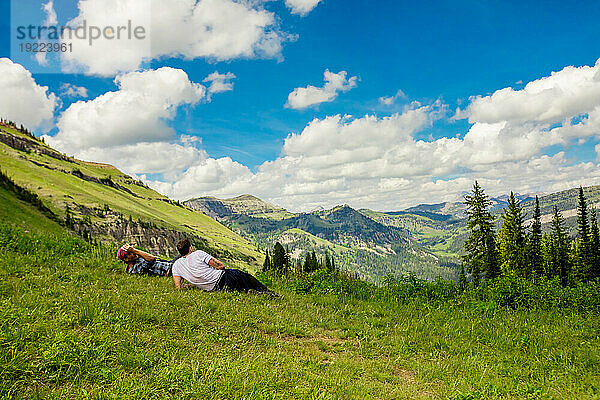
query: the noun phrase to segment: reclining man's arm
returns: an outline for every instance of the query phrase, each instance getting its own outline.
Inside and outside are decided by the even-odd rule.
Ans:
[[[155,261],[156,257],[151,254],[148,253],[141,250],[137,249],[130,245],[125,245],[127,246],[124,246],[125,251],[129,251],[134,253],[141,257],[145,260],[149,262]]]
[[[221,262],[215,258],[214,257],[209,260],[208,265],[216,269],[221,270],[225,269],[225,265]]]

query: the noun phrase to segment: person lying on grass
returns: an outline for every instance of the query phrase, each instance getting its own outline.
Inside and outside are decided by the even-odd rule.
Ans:
[[[117,252],[117,257],[126,264],[125,272],[132,274],[144,274],[156,276],[163,276],[170,275],[172,266],[175,260],[169,261],[157,259],[155,256],[144,251],[137,249],[130,244],[124,244]]]
[[[172,272],[174,282],[177,289],[190,287],[182,282],[184,278],[191,286],[200,288],[207,291],[219,290],[236,291],[256,293],[265,293],[277,296],[274,292],[270,290],[254,277],[248,273],[235,269],[226,269],[224,264],[204,251],[198,250],[194,251],[189,240],[185,239],[177,243],[177,248],[181,256],[173,265]]]

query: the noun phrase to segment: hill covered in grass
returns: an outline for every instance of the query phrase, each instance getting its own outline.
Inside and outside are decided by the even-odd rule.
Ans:
[[[204,248],[236,265],[249,266],[254,270],[261,264],[264,256],[253,245],[237,234],[205,214],[197,212],[156,192],[110,165],[87,162],[69,157],[54,150],[38,140],[5,123],[0,128],[0,163],[2,171],[17,185],[26,189],[37,195],[58,221],[81,236],[108,243],[131,241],[155,253],[170,255],[174,253],[174,245],[179,239],[190,236],[198,247]]]

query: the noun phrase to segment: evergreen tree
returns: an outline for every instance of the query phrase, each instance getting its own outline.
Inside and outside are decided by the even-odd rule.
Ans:
[[[330,259],[331,263],[331,270],[335,272],[337,272],[337,269],[335,263],[334,258],[332,255]]]
[[[307,253],[307,255],[305,257],[303,268],[304,269],[302,269],[304,273],[310,273],[311,271],[311,258],[310,253]]]
[[[592,280],[595,279],[600,278],[600,232],[596,216],[596,210],[592,208],[591,215],[590,238],[590,244],[591,262],[589,270],[588,279]]]
[[[476,180],[471,194],[465,197],[466,213],[468,220],[468,226],[470,234],[465,243],[465,254],[462,258],[463,264],[468,272],[472,275],[474,282],[478,282],[483,273],[489,278],[493,278],[499,274],[499,269],[496,245],[493,229],[494,217],[490,214],[489,209],[491,202]]]
[[[522,210],[518,201],[516,200],[513,192],[511,192],[508,205],[503,214],[503,222],[499,234],[499,244],[503,270],[514,271],[523,276],[527,275],[527,270],[525,260],[525,236],[524,232]]]
[[[303,270],[307,273],[313,272],[319,269],[320,267],[315,251],[314,250],[308,252],[305,259]]]
[[[273,269],[282,274],[287,272],[289,264],[289,256],[286,252],[283,246],[277,241],[273,250],[271,261],[271,265]]]
[[[553,218],[551,226],[551,267],[549,273],[550,277],[559,276],[562,284],[566,286],[569,281],[570,270],[569,249],[568,239],[563,217],[556,206],[554,206]]]
[[[578,212],[577,220],[578,228],[578,242],[576,246],[577,277],[585,281],[587,279],[591,261],[590,242],[590,229],[587,206],[583,190],[580,185],[577,210]]]
[[[265,272],[271,270],[271,262],[268,249],[267,248],[266,253],[265,260],[263,264],[263,267],[262,271]]]
[[[311,257],[311,271],[315,271],[319,269],[320,269],[319,261],[318,260],[315,252],[313,249]]]
[[[324,264],[325,269],[330,272],[334,271],[332,269],[331,261],[328,253],[326,251],[325,255]]]
[[[529,238],[528,257],[529,270],[539,275],[543,273],[542,240],[542,234],[541,215],[538,196],[536,196],[533,222],[531,226],[531,233]]]
[[[553,276],[551,272],[552,268],[552,257],[553,251],[552,242],[550,236],[546,233],[544,233],[542,238],[541,245],[542,253],[543,267],[543,271],[546,276],[551,277]]]
[[[496,237],[494,231],[491,226],[486,235],[486,246],[487,250],[485,260],[485,276],[488,278],[493,279],[501,274],[500,263],[500,256],[498,250]]]

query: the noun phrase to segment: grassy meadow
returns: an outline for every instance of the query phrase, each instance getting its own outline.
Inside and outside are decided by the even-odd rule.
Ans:
[[[402,299],[349,280],[343,293],[319,274],[292,282],[261,275],[261,279],[281,294],[281,298],[225,293],[206,293],[198,290],[176,291],[170,279],[126,275],[110,249],[95,247],[60,231],[25,232],[22,227],[1,224],[0,229],[0,396],[6,398],[177,398],[228,399],[392,399],[404,398],[465,399],[519,398],[528,399],[591,399],[600,397],[600,321],[596,304],[579,308],[541,307],[515,308],[454,294],[449,301],[440,301],[422,290],[409,294],[418,283],[405,283]],[[312,278],[312,287],[301,285]]]

